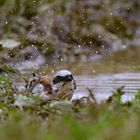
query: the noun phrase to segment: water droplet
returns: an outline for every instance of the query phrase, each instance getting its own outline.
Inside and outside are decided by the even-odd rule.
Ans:
[[[8,21],[6,21],[5,23],[7,26],[8,22]]]
[[[98,54],[98,51],[95,51],[96,54]]]
[[[96,72],[95,70],[92,71],[94,75]]]

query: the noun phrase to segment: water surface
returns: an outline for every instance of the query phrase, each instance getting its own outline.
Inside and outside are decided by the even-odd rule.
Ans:
[[[110,96],[119,88],[123,86],[124,86],[123,90],[124,94],[122,97],[122,102],[125,102],[134,99],[135,95],[135,94],[140,88],[140,73],[120,73],[116,74],[103,74],[96,76],[83,76],[85,75],[80,76],[76,76],[77,88],[75,91],[73,98],[73,99],[77,98],[81,98],[83,96],[87,96],[88,94],[88,89],[86,88],[90,88],[95,96],[98,102],[106,100]]]

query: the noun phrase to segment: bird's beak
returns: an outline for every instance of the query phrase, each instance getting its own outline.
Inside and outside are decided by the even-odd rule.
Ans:
[[[74,80],[73,79],[73,77],[69,75],[68,77],[67,75],[67,80],[70,81]]]

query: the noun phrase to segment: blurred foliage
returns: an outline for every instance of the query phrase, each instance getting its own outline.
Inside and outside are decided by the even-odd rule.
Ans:
[[[139,116],[140,110],[139,112],[140,104],[140,92],[137,92],[136,98],[131,102],[124,104],[121,103],[120,99],[122,95],[121,91],[112,96],[112,100],[109,102],[103,102],[99,104],[90,103],[83,106],[78,105],[74,105],[68,106],[68,104],[62,104],[58,107],[51,104],[56,104],[55,101],[42,102],[38,97],[28,95],[23,93],[21,94],[15,92],[17,89],[13,87],[12,91],[8,90],[6,91],[4,90],[0,92],[2,96],[0,96],[0,138],[4,140],[9,140],[9,138],[12,140],[19,139],[23,140],[27,139],[42,140],[49,139],[53,140],[58,139],[64,140],[78,139],[88,140],[93,139],[105,140],[109,139],[120,140],[126,139],[130,140],[135,139],[139,139],[139,130],[140,132],[139,126],[140,120]],[[0,82],[7,82],[8,78],[10,82],[10,78],[0,77]],[[5,89],[11,89],[11,86],[7,84]],[[20,129],[20,131],[16,130]]]
[[[4,72],[11,73],[17,73],[20,72],[16,69],[8,65],[4,64],[1,68]]]
[[[24,45],[31,44],[36,44],[40,47],[43,52],[46,52],[46,48],[52,48],[52,50],[48,52],[54,54],[54,53],[58,54],[65,53],[64,49],[68,50],[69,48],[73,50],[72,52],[74,53],[73,46],[81,45],[81,47],[89,47],[93,50],[97,48],[109,48],[113,46],[113,44],[121,41],[120,45],[127,42],[127,40],[135,38],[136,31],[140,24],[139,18],[140,6],[140,2],[136,0],[131,1],[127,0],[118,1],[108,0],[73,0],[69,1],[65,0],[28,0],[0,0],[0,13],[1,11],[0,20],[0,38],[13,38],[17,40],[21,40]],[[47,43],[49,45],[43,45]]]

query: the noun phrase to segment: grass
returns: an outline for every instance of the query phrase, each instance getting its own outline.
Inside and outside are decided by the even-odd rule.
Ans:
[[[123,105],[120,102],[120,93],[116,96],[112,96],[112,100],[109,102],[98,104],[87,104],[83,106],[77,105],[68,106],[64,104],[60,107],[52,105],[54,102],[50,102],[42,103],[38,98],[28,97],[36,102],[31,106],[27,106],[22,108],[20,108],[14,104],[15,100],[14,95],[15,90],[11,89],[10,82],[9,83],[6,91],[1,91],[0,101],[0,139],[5,140],[29,140],[27,139],[34,140],[76,140],[80,139],[81,140],[92,140],[96,139],[101,140],[122,140],[126,139],[131,140],[135,140],[140,139],[139,133],[140,129],[139,125],[140,123],[140,116],[139,118],[140,110],[140,92],[138,92],[135,100],[130,103]],[[7,78],[5,79],[1,77],[1,84],[6,84],[3,82],[7,82]],[[4,92],[8,93],[10,94],[4,94]]]
[[[134,103],[131,107],[119,105],[114,109],[110,109],[111,106],[105,103],[98,106],[89,106],[77,112],[71,110],[73,109],[63,111],[55,110],[56,112],[51,113],[45,118],[43,118],[34,110],[31,111],[30,109],[22,111],[17,108],[12,109],[8,109],[5,115],[1,115],[0,134],[0,138],[4,140],[13,139],[13,140],[18,139],[24,140],[28,139],[41,140],[49,140],[47,139],[53,140],[58,139],[56,140],[62,139],[75,140],[79,139],[84,140],[97,139],[106,140],[113,139],[117,140],[130,139],[139,139],[139,129],[140,131],[139,125],[140,121],[139,112],[140,114],[139,107],[139,103],[137,104]]]

